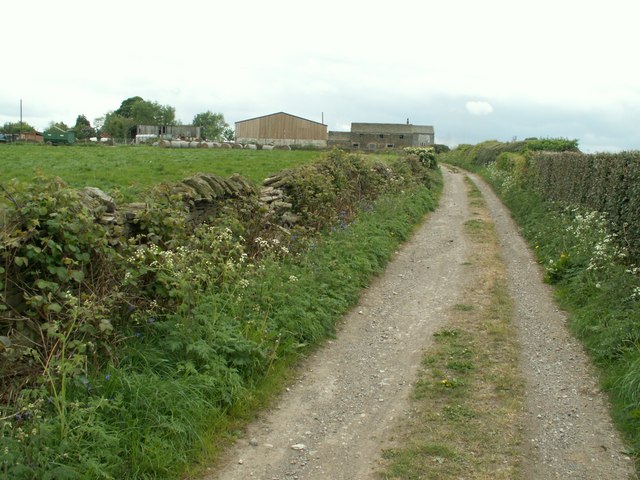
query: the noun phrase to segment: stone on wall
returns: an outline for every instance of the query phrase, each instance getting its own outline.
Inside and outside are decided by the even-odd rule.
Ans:
[[[111,213],[115,212],[115,202],[112,197],[96,187],[85,187],[78,193],[83,201],[90,210],[95,211],[102,207],[106,213]]]

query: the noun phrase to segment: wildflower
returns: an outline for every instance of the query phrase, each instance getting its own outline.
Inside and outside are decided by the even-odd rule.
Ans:
[[[298,281],[298,278],[294,275],[290,275],[288,279],[289,283],[293,283]]]
[[[106,374],[105,376],[105,380],[108,381],[110,380],[111,376],[110,374]]]

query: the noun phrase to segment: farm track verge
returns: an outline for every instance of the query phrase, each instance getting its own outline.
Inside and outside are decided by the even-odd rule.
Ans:
[[[606,397],[599,389],[598,378],[581,345],[567,330],[565,314],[555,305],[551,288],[543,283],[541,269],[518,230],[509,213],[486,183],[475,175],[471,176],[486,200],[497,231],[506,267],[509,291],[514,303],[515,313],[514,319],[521,347],[520,364],[526,383],[524,433],[523,479],[620,479],[637,478],[630,458],[625,452],[625,447],[609,416],[609,405]]]

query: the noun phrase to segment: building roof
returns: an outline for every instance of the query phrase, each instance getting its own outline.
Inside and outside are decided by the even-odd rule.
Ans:
[[[406,124],[371,123],[351,123],[351,133],[381,134],[434,134],[434,130],[433,126]]]
[[[294,115],[286,113],[287,112],[276,112],[276,113],[260,116],[235,122],[236,124],[255,120],[273,116],[280,115],[284,115],[302,120],[320,125],[326,126],[325,124]]]

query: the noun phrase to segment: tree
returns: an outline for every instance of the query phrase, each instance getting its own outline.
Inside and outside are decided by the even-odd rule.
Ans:
[[[131,117],[134,121],[136,125],[175,125],[175,108],[168,105],[160,105],[159,103],[147,101],[141,99],[133,104],[131,108]]]
[[[139,96],[133,96],[122,101],[120,106],[117,110],[108,112],[106,115],[95,120],[96,125],[100,124],[99,128],[100,132],[108,135],[114,138],[122,139],[126,142],[134,138],[136,134],[136,127],[139,125],[151,125],[155,126],[176,125],[175,108],[169,105],[161,105],[157,102],[153,101],[148,101]]]
[[[101,116],[94,119],[94,125],[96,132],[96,136],[99,136],[101,133],[105,123],[105,116]]]
[[[223,139],[227,141],[234,141],[235,137],[235,133],[233,129],[229,127],[227,129],[226,127],[223,133]]]
[[[140,101],[144,101],[142,97],[138,96],[134,96],[126,99],[122,101],[119,108],[113,112],[117,115],[126,118],[133,118],[133,107],[136,103]]]
[[[23,132],[28,132],[35,131],[34,127],[25,122],[6,122],[0,129],[0,133],[9,134],[17,134]]]
[[[83,115],[78,115],[75,125],[73,129],[75,133],[76,138],[80,140],[87,139],[96,135],[95,130],[91,125],[88,119]]]
[[[70,128],[63,122],[57,122],[51,121],[48,126],[49,127],[45,130],[48,132],[52,130],[57,131],[61,131],[65,132],[69,130]]]
[[[229,126],[226,122],[222,113],[214,113],[210,111],[194,115],[192,125],[201,127],[201,137],[211,141],[219,141],[224,139],[228,139],[228,134],[227,130],[230,130]]]
[[[156,125],[176,125],[177,123],[175,119],[175,108],[168,105],[162,105],[158,110],[156,119],[157,121]]]
[[[104,133],[115,139],[122,139],[125,143],[133,138],[135,134],[135,129],[136,125],[132,118],[124,117],[113,112],[108,112],[104,118],[104,123],[101,129],[101,133]]]

